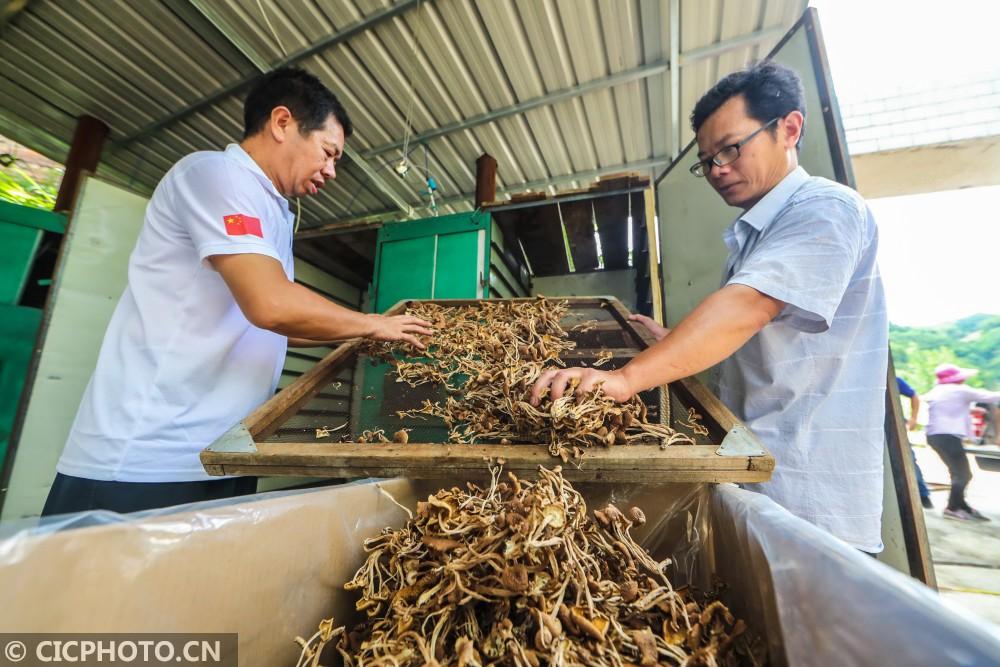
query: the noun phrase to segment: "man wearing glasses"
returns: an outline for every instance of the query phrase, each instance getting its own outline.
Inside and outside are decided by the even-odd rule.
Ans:
[[[545,392],[558,399],[574,379],[585,392],[598,385],[615,400],[625,400],[638,392],[692,375],[719,364],[719,397],[767,446],[778,462],[771,482],[746,486],[769,496],[784,507],[866,553],[882,551],[881,532],[884,401],[888,347],[888,327],[883,290],[876,263],[877,228],[861,195],[841,184],[809,175],[798,164],[798,146],[804,131],[805,109],[802,82],[793,70],[765,61],[721,79],[696,105],[691,117],[700,153],[691,174],[705,178],[726,203],[743,211],[723,235],[729,250],[721,286],[670,331],[643,316],[632,316],[651,330],[659,342],[619,370],[569,369],[546,371],[534,386],[531,398],[536,405]]]

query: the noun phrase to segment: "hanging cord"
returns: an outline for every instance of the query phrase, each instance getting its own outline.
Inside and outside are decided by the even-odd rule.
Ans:
[[[287,51],[282,43],[265,10],[261,1],[262,0],[256,0],[257,5],[265,22],[278,46],[282,52],[283,56],[287,56]]]
[[[404,124],[404,136],[402,150],[403,160],[407,160],[409,143],[412,133],[412,127],[411,122],[414,103],[416,95],[412,79],[408,80],[410,94]],[[417,25],[413,32],[413,36],[411,46],[411,62],[416,62],[416,57],[419,38],[419,31],[423,24],[422,16],[421,12],[423,0],[418,0],[416,12],[415,11]]]
[[[287,57],[288,53],[269,18],[267,13],[264,8],[261,0],[256,0],[256,3],[265,22],[275,42],[281,51],[283,56]],[[295,197],[296,209],[296,216],[293,228],[293,235],[298,231],[301,220],[301,202],[299,197]]]

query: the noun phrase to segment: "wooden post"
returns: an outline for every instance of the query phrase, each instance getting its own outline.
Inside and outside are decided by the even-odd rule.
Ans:
[[[887,374],[885,432],[890,468],[886,473],[892,475],[901,522],[907,558],[911,576],[936,589],[936,579],[923,511],[921,507],[916,481],[915,465],[901,408],[893,360],[890,351]]]
[[[496,159],[485,153],[476,160],[476,186],[474,207],[479,208],[485,203],[494,201],[496,198],[496,183],[497,163]]]
[[[79,116],[65,165],[65,169],[56,200],[54,212],[67,212],[71,209],[77,193],[83,172],[94,172],[98,166],[103,146],[109,130],[108,126],[100,120],[88,115]]]
[[[643,191],[645,210],[645,226],[647,237],[651,299],[654,319],[661,324],[665,323],[665,316],[663,304],[663,288],[660,276],[659,248],[657,243],[656,230],[656,211],[655,194],[652,184]],[[632,193],[627,194],[631,197]]]

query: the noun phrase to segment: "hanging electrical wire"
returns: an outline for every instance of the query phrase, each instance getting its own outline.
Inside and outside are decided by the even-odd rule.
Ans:
[[[267,26],[271,34],[282,53],[283,57],[287,57],[288,53],[277,32],[271,22],[265,10],[261,0],[256,0],[256,3]],[[295,197],[296,211],[295,221],[293,227],[293,235],[298,231],[301,220],[301,201],[299,197]]]
[[[408,149],[410,139],[412,135],[412,112],[416,95],[415,87],[411,78],[408,82],[410,95],[408,100],[407,109],[404,122],[404,133],[402,151],[403,156],[400,165],[405,165],[409,154]],[[412,34],[411,47],[411,64],[416,62],[417,49],[419,38],[419,30],[423,23],[421,11],[424,0],[418,0],[417,7],[415,12],[417,25]]]

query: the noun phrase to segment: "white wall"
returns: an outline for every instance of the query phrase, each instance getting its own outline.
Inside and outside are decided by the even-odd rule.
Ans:
[[[38,515],[55,474],[55,469],[82,394],[93,371],[106,327],[126,283],[128,259],[142,223],[147,199],[93,178],[86,178],[71,217],[53,284],[49,307],[50,318],[16,453],[14,465],[2,513],[2,520]]]

